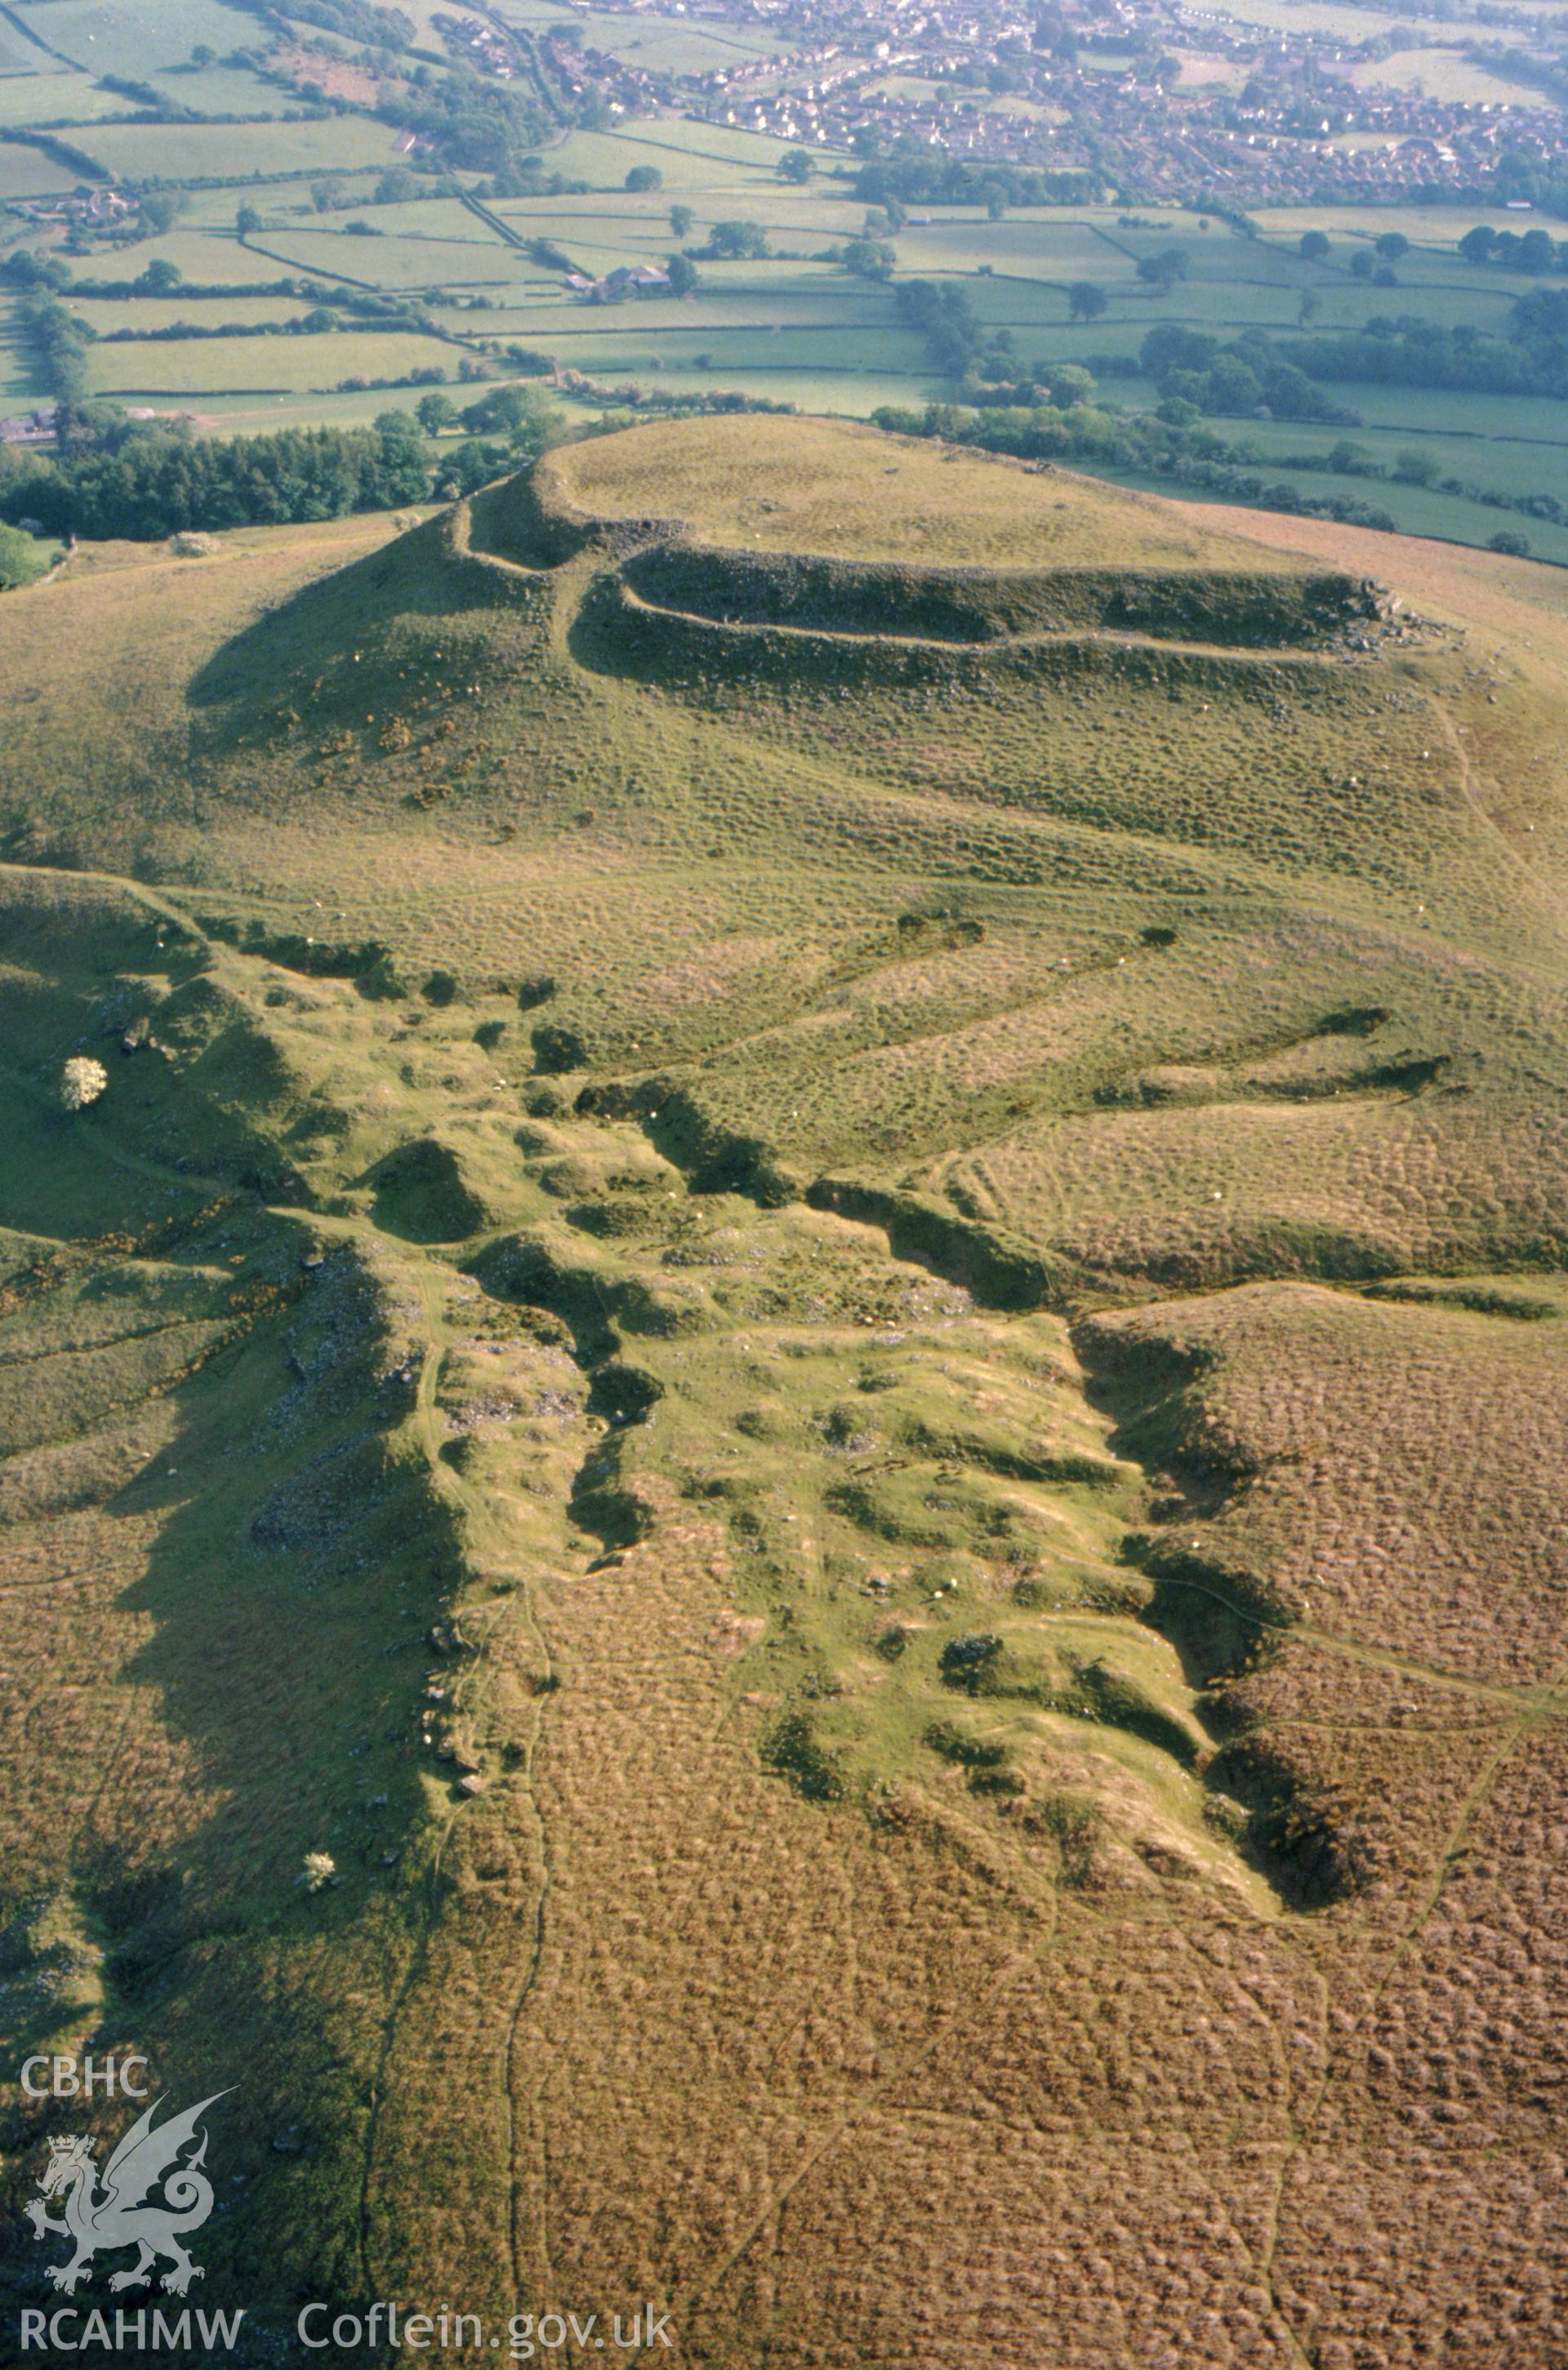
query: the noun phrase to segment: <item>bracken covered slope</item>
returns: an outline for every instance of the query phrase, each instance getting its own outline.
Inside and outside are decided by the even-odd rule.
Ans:
[[[378,522],[232,538],[200,563],[110,546],[0,608],[7,731],[0,982],[8,1108],[0,1324],[6,2061],[85,2040],[140,2048],[180,2100],[217,2091],[203,2302],[247,2302],[256,2360],[292,2360],[297,2300],[627,2315],[651,2296],[700,2370],[1550,2369],[1568,2359],[1562,2253],[1568,1733],[1568,835],[1562,581],[1524,564],[1181,507],[851,427],[739,419],[593,440],[398,537]],[[63,2111],[10,2099],[13,2300],[46,2295],[20,2206]],[[80,1053],[108,1068],[102,1099],[67,1114],[59,1074]]]

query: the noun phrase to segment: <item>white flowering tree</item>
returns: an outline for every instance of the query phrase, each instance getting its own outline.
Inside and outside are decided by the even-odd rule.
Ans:
[[[68,1060],[63,1066],[61,1081],[61,1098],[65,1109],[73,1112],[81,1110],[98,1100],[106,1091],[109,1082],[108,1073],[102,1064],[91,1057],[78,1056]]]

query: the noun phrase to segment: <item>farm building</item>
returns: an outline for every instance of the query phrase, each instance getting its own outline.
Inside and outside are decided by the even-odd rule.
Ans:
[[[622,265],[598,280],[578,272],[569,276],[568,284],[584,302],[596,304],[617,303],[631,297],[669,293],[671,275],[663,266],[648,264],[632,267]]]

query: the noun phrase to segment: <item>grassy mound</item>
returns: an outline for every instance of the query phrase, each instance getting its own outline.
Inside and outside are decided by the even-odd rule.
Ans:
[[[813,554],[863,560],[1016,567],[1288,569],[1242,537],[1190,523],[1178,506],[1120,491],[1092,480],[971,451],[893,437],[854,423],[739,416],[692,424],[658,422],[625,436],[591,440],[548,455],[536,473],[539,500],[549,512],[667,535],[676,521],[692,539],[730,550]]]
[[[727,624],[778,625],[831,632],[963,642],[1080,629],[1110,628],[1161,639],[1271,648],[1319,642],[1377,620],[1380,605],[1374,587],[1345,575],[1231,570],[962,569],[716,550],[686,544],[665,544],[635,555],[624,565],[624,580],[645,603]]]

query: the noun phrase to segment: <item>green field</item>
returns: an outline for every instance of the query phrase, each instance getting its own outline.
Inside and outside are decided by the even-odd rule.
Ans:
[[[427,240],[399,236],[363,237],[346,231],[299,227],[258,232],[249,243],[255,251],[270,259],[278,271],[299,270],[316,277],[393,290],[444,285],[458,287],[503,284],[523,275],[525,259],[501,240],[484,236],[483,226],[469,218],[476,236],[468,240]]]
[[[793,45],[787,36],[770,36],[766,27],[718,20],[682,21],[680,17],[605,12],[546,5],[531,5],[531,0],[505,0],[493,13],[502,21],[536,31],[571,24],[581,28],[583,45],[617,57],[649,74],[676,76],[700,75],[721,66],[770,56]]]
[[[46,196],[72,190],[77,178],[67,167],[44,155],[41,150],[15,142],[0,143],[0,205],[13,199]]]
[[[75,300],[70,309],[102,337],[121,328],[148,333],[192,322],[207,330],[239,322],[283,322],[301,317],[304,308],[301,299],[277,296],[241,296],[201,302],[178,294],[170,297],[139,296],[130,300],[90,298]]]
[[[439,367],[451,375],[456,366],[454,350],[440,339],[395,332],[247,339],[210,339],[119,344],[99,343],[91,350],[93,391],[111,397],[201,397],[208,391],[218,393],[331,390],[348,376],[388,379],[420,368]]]
[[[896,307],[897,282],[916,275],[961,286],[986,337],[1006,332],[1021,367],[1106,359],[1102,393],[1112,403],[1148,409],[1156,391],[1123,373],[1154,327],[1177,325],[1228,340],[1258,328],[1280,337],[1358,328],[1391,312],[1504,334],[1528,276],[1467,266],[1452,250],[1475,218],[1516,229],[1526,217],[1458,208],[1284,208],[1259,216],[1263,236],[1249,241],[1176,207],[1144,207],[1134,228],[1119,205],[1009,209],[997,221],[980,205],[930,204],[897,231],[894,285],[870,284],[820,259],[861,226],[850,158],[819,151],[817,176],[801,188],[779,179],[780,141],[674,116],[639,116],[611,130],[569,130],[544,152],[544,167],[589,185],[581,194],[463,202],[479,177],[462,172],[440,197],[376,204],[375,179],[397,155],[393,133],[361,112],[318,121],[126,126],[89,70],[155,72],[185,105],[234,101],[220,68],[174,74],[195,42],[232,49],[241,14],[208,0],[167,12],[127,0],[29,0],[32,15],[73,67],[0,84],[0,120],[25,123],[30,91],[98,116],[77,132],[110,174],[190,180],[174,226],[116,258],[75,266],[133,277],[155,261],[174,266],[189,282],[248,284],[291,275],[425,304],[455,342],[436,354],[420,335],[105,347],[90,362],[96,389],[187,405],[219,423],[287,415],[316,396],[324,419],[362,414],[336,386],[348,374],[389,377],[476,354],[492,373],[514,342],[595,379],[700,395],[721,388],[829,414],[862,417],[883,403],[920,405],[954,393]],[[1433,438],[1440,472],[1511,495],[1529,492],[1536,456],[1558,452],[1554,405],[1484,396],[1344,386],[1332,399],[1363,416],[1378,452],[1403,431]],[[525,245],[545,240],[592,275],[672,253],[671,205],[694,216],[680,243],[700,253],[717,221],[757,222],[776,252],[760,262],[702,262],[695,297],[587,307]],[[162,300],[89,301],[93,328],[289,318],[291,301],[176,294]],[[768,42],[727,22],[571,12],[596,44]],[[1483,540],[1502,523],[1471,499],[1399,490],[1398,515]],[[69,189],[74,176],[36,152],[0,143],[0,198]],[[1390,227],[1412,241],[1387,288],[1353,275],[1351,260]],[[1139,262],[1170,247],[1181,250],[1185,277],[1163,289],[1139,278]],[[1090,324],[1069,320],[1067,289],[1081,280],[1103,291],[1105,310]],[[1289,452],[1291,424],[1234,421],[1223,432]],[[11,395],[37,391],[31,358],[12,349]],[[1309,227],[1330,235],[1327,260],[1305,263],[1295,249]],[[340,185],[337,207],[317,211],[310,182],[328,171]],[[628,193],[627,174],[652,164],[663,177],[658,191]],[[1458,51],[1435,43],[1396,53],[1390,70]],[[519,26],[567,20],[559,7],[519,9]],[[262,218],[245,244],[234,233],[241,203]],[[418,17],[421,38],[440,45],[429,6]],[[0,216],[0,248],[28,234]],[[1542,533],[1536,546],[1556,557],[1560,537]]]
[[[202,42],[221,53],[256,42],[256,18],[244,11],[225,6],[220,0],[13,0],[12,16],[51,50],[95,74],[109,72],[137,79],[156,78],[160,68],[187,64],[192,46]]]
[[[1397,228],[1420,246],[1439,249],[1451,247],[1478,223],[1497,231],[1528,229],[1534,217],[1497,207],[1401,206],[1382,209],[1343,206],[1282,207],[1269,210],[1262,217],[1270,236],[1293,244],[1303,231],[1317,229],[1353,244],[1369,243],[1385,230]]]
[[[6,76],[54,76],[69,70],[69,61],[52,52],[28,25],[25,17],[15,13],[6,16],[0,34],[0,73]]]
[[[1366,8],[1340,0],[1208,0],[1208,11],[1216,17],[1284,33],[1298,30],[1327,34],[1355,45],[1402,29],[1444,42],[1454,39],[1454,26],[1444,18],[1398,15],[1391,10]]]
[[[282,96],[252,73],[223,64],[225,55],[241,47],[257,47],[258,27],[255,18],[213,0],[18,0],[17,17],[57,54],[92,75],[111,74],[163,90],[170,99],[213,112],[266,114],[282,111]],[[199,43],[213,51],[215,58],[197,75],[190,70],[190,52]],[[68,117],[75,105],[74,97],[53,111]],[[86,120],[99,111],[90,106],[82,110]]]
[[[1376,63],[1360,64],[1353,70],[1352,79],[1360,88],[1374,86],[1416,91],[1431,98],[1493,106],[1551,104],[1536,85],[1506,79],[1451,48],[1404,49]]]
[[[84,144],[111,176],[133,178],[156,175],[165,180],[216,178],[235,181],[273,173],[324,172],[395,161],[395,136],[387,127],[360,117],[256,123],[95,126]]]
[[[90,125],[134,111],[135,100],[102,88],[86,75],[75,75],[63,70],[47,78],[29,74],[0,77],[0,127],[25,128],[45,121]]]
[[[248,181],[243,189],[222,185],[190,188],[179,219],[182,228],[198,226],[217,231],[233,239],[236,210],[242,203],[259,212],[266,222],[340,220],[338,215],[326,217],[316,214],[310,193],[311,178],[294,174],[277,178]],[[345,219],[371,201],[384,162],[330,174],[340,191]]]
[[[1256,435],[1264,455],[1253,466],[1267,487],[1285,486],[1309,500],[1334,492],[1359,494],[1392,516],[1399,533],[1462,545],[1484,546],[1501,529],[1515,529],[1524,535],[1532,558],[1568,567],[1568,530],[1556,523],[1520,516],[1430,488],[1383,481],[1343,480],[1320,471],[1293,468],[1269,457],[1270,445],[1283,453],[1297,453],[1310,446],[1310,439],[1300,431]],[[1110,466],[1103,473],[1110,481],[1153,492],[1169,492],[1169,486],[1152,474]],[[1400,438],[1359,437],[1373,454],[1390,460],[1413,440],[1408,435]],[[1559,450],[1534,482],[1561,478],[1568,450]],[[1224,506],[1235,498],[1194,488],[1182,489],[1187,499]],[[1421,440],[1425,450],[1437,452],[1444,466],[1461,457],[1442,451],[1429,439]],[[1501,483],[1509,473],[1502,469],[1492,481]],[[1391,569],[1395,564],[1391,558],[1378,563]]]

